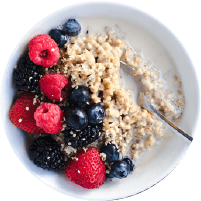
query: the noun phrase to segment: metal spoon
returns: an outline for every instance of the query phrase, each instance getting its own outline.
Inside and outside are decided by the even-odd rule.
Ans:
[[[173,131],[180,134],[186,138],[189,142],[192,142],[193,140],[193,138],[188,134],[184,131],[178,127],[164,116],[153,107],[144,94],[144,87],[140,81],[140,76],[134,76],[136,81],[138,85],[138,90],[140,91],[138,99],[138,103],[142,108],[146,109],[155,116],[161,121],[167,125],[168,124]],[[135,69],[129,65],[122,61],[120,61],[121,67],[127,72],[132,75]]]

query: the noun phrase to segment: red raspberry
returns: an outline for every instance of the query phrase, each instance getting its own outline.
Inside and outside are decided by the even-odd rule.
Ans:
[[[65,167],[65,173],[68,178],[73,182],[78,185],[82,186],[84,188],[90,189],[97,188],[103,184],[105,180],[106,172],[104,163],[100,157],[100,153],[96,147],[90,147],[86,152],[83,150],[79,151],[75,156],[69,160],[68,161]]]
[[[59,106],[51,103],[43,103],[37,108],[34,114],[34,118],[36,121],[36,125],[41,128],[43,128],[44,131],[51,134],[55,134],[61,131],[63,127],[63,123],[61,122],[63,119],[63,114]]]
[[[54,100],[57,102],[61,102],[65,99],[67,95],[67,91],[69,87],[68,80],[64,75],[56,74],[45,74],[40,80],[39,85],[41,89],[41,90],[50,100]],[[65,90],[62,90],[63,89]]]
[[[42,35],[38,35],[32,39],[29,43],[29,56],[31,60],[32,61],[36,64],[45,67],[49,67],[54,64],[59,60],[60,56],[60,54],[58,46],[56,42],[47,34],[40,34]]]

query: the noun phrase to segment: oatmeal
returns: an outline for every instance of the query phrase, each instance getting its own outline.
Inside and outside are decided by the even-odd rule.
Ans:
[[[136,159],[143,150],[153,146],[155,139],[159,139],[163,134],[163,124],[154,116],[146,110],[141,108],[132,101],[131,91],[122,88],[122,80],[120,70],[120,60],[124,60],[136,69],[133,74],[135,76],[142,75],[141,81],[146,90],[145,93],[156,109],[163,111],[164,115],[173,117],[174,118],[179,118],[180,113],[175,108],[171,101],[172,95],[167,93],[164,91],[165,83],[160,78],[160,73],[155,68],[147,66],[141,55],[135,53],[135,51],[125,42],[117,37],[114,31],[106,29],[106,34],[95,35],[89,34],[86,37],[80,36],[73,38],[65,45],[63,50],[61,50],[61,57],[58,63],[49,69],[47,67],[45,73],[50,74],[55,73],[64,75],[71,80],[73,88],[79,85],[84,85],[90,88],[92,93],[91,98],[93,102],[102,104],[106,109],[106,116],[103,122],[103,132],[102,134],[105,138],[105,143],[114,143],[119,149],[122,154],[129,152]]]
[[[135,168],[134,159],[138,158],[143,151],[148,150],[164,135],[165,127],[151,112],[139,106],[134,99],[141,100],[141,95],[145,94],[154,107],[171,120],[180,119],[184,105],[184,98],[182,92],[182,84],[178,76],[174,73],[174,80],[177,86],[175,91],[168,90],[169,83],[163,78],[163,73],[152,64],[146,61],[143,55],[134,49],[135,45],[129,45],[119,31],[105,27],[105,21],[101,19],[104,26],[100,33],[92,34],[88,26],[83,29],[78,21],[74,19],[69,19],[66,23],[58,28],[51,29],[49,34],[40,34],[32,38],[29,42],[29,49],[25,56],[21,57],[14,71],[14,79],[18,90],[22,92],[13,105],[9,113],[11,122],[16,126],[28,133],[28,138],[32,143],[29,147],[29,157],[35,165],[46,170],[59,171],[65,169],[66,176],[76,184],[88,189],[100,187],[104,182],[106,178],[126,178]],[[125,72],[121,66],[122,61],[134,69],[131,75],[125,77]],[[135,80],[139,81],[141,86],[134,86]]]

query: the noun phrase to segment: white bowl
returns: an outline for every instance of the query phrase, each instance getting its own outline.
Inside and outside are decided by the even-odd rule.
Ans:
[[[161,139],[159,144],[141,156],[137,163],[136,170],[126,178],[121,180],[117,180],[113,182],[108,181],[98,189],[88,190],[80,187],[71,182],[62,174],[46,171],[35,166],[29,158],[27,153],[26,136],[23,132],[12,124],[9,119],[9,111],[16,93],[16,89],[13,83],[12,73],[13,69],[24,50],[29,40],[38,33],[46,33],[52,28],[63,23],[69,18],[78,18],[81,23],[83,18],[89,17],[93,18],[97,17],[114,18],[114,20],[124,20],[128,22],[139,30],[143,31],[144,35],[139,34],[137,39],[140,50],[144,53],[146,57],[152,61],[152,55],[155,64],[161,56],[150,47],[149,37],[156,38],[155,45],[161,48],[164,52],[164,58],[169,59],[174,63],[181,79],[183,86],[183,90],[186,102],[184,112],[182,117],[178,124],[183,129],[188,133],[194,136],[196,126],[198,118],[199,104],[199,95],[198,84],[195,72],[191,62],[186,52],[176,37],[165,27],[156,20],[144,13],[131,7],[112,3],[84,3],[67,7],[52,14],[41,21],[28,32],[19,43],[15,49],[8,63],[2,84],[1,95],[1,113],[5,130],[9,141],[13,149],[17,156],[27,169],[40,180],[55,190],[73,197],[89,200],[112,200],[126,197],[134,195],[147,189],[156,184],[170,173],[180,161],[189,147],[189,143],[179,136],[173,133]]]

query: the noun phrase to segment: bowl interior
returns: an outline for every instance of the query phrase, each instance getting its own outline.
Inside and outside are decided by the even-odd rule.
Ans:
[[[171,172],[182,158],[189,146],[189,143],[182,139],[179,135],[173,134],[171,130],[167,130],[168,133],[160,140],[158,144],[140,156],[140,158],[137,162],[137,169],[125,179],[111,182],[108,181],[98,189],[87,190],[75,185],[67,179],[64,174],[60,174],[46,171],[35,166],[29,159],[27,152],[27,142],[26,135],[19,129],[12,124],[9,119],[9,111],[16,93],[12,77],[13,69],[17,62],[20,56],[24,51],[29,40],[38,34],[46,33],[52,28],[64,23],[68,18],[75,18],[84,23],[90,22],[93,27],[95,23],[89,19],[100,19],[100,25],[107,24],[107,19],[113,20],[114,24],[121,20],[122,30],[126,33],[131,29],[123,26],[123,20],[131,27],[135,34],[133,34],[133,47],[144,53],[146,59],[152,61],[159,68],[164,63],[170,66],[176,70],[181,78],[185,100],[185,109],[182,118],[177,124],[188,133],[194,135],[196,124],[198,117],[199,97],[199,93],[196,76],[191,61],[183,48],[179,42],[173,34],[156,20],[136,9],[118,4],[104,3],[88,3],[67,7],[52,14],[41,21],[28,32],[19,43],[12,55],[5,71],[1,92],[1,111],[4,127],[9,141],[13,149],[20,160],[27,168],[34,175],[40,180],[52,188],[67,195],[82,199],[91,200],[111,200],[125,197],[136,194],[150,187],[158,182]],[[160,47],[161,54],[154,49],[154,47]]]

